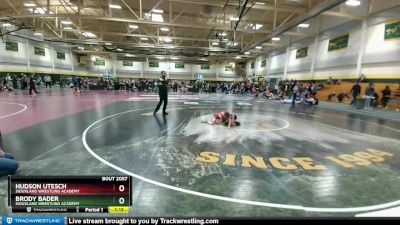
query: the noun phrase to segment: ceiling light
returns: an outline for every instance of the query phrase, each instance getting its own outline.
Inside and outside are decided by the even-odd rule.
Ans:
[[[96,38],[96,35],[90,32],[83,32],[82,35],[87,37],[90,38]]]
[[[225,38],[224,37],[223,41],[229,41],[229,39]]]
[[[297,26],[303,28],[308,28],[310,25],[306,23],[302,23]]]
[[[124,50],[120,48],[117,48],[116,51],[120,51],[120,52]]]
[[[129,57],[133,57],[135,56],[131,54],[127,54],[124,56]]]
[[[158,59],[165,59],[165,57],[159,56],[155,57]]]
[[[228,43],[228,46],[237,46],[239,44],[236,42],[232,42]]]
[[[179,58],[177,57],[171,57],[172,60],[179,60]]]
[[[244,52],[245,55],[250,55],[250,52]]]
[[[45,10],[42,8],[36,8],[35,12],[39,14],[45,14]]]
[[[230,20],[233,21],[239,21],[239,17],[230,17]]]
[[[129,28],[134,29],[138,29],[138,25],[131,24],[130,23]]]
[[[80,50],[84,50],[84,47],[78,46],[80,47],[76,47]]]
[[[119,5],[111,4],[110,3],[109,8],[115,9],[119,9],[123,8]]]
[[[157,22],[164,22],[163,18],[161,14],[152,14],[151,19],[152,21]]]
[[[35,7],[36,5],[37,4],[31,3],[24,3],[25,7]]]
[[[275,37],[270,40],[276,41],[280,41],[280,38],[279,37]]]
[[[351,6],[358,6],[362,3],[358,0],[348,0],[347,2],[346,0],[346,5]]]
[[[264,26],[261,24],[255,24],[255,27],[254,25],[253,29],[258,30],[262,27]]]
[[[108,42],[106,43],[105,44],[105,45],[110,46],[113,44]]]
[[[256,24],[250,23],[252,24],[247,24],[245,27],[245,29],[249,29],[258,30],[264,26],[261,24]]]
[[[70,27],[64,27],[64,30],[72,30],[74,28]]]
[[[6,27],[8,27],[13,26],[9,23],[5,23],[1,26]]]
[[[212,45],[215,46],[219,45],[219,43],[217,42],[213,42]]]
[[[70,21],[61,21],[61,24],[67,25],[71,25],[73,23]]]
[[[140,38],[141,40],[148,41],[148,38],[147,37],[144,37]]]
[[[172,39],[171,38],[165,37],[166,38],[161,38],[162,41],[170,43],[168,42],[172,42]]]
[[[220,33],[217,35],[224,37],[228,35],[224,32]]]
[[[162,31],[167,32],[169,31],[169,28],[163,27],[159,29]]]
[[[163,10],[157,9],[152,10],[153,13],[156,13],[163,14]]]
[[[257,2],[254,4],[261,5],[265,5],[267,3],[263,2]]]
[[[241,59],[241,57],[239,56],[234,57],[237,59]]]
[[[37,36],[42,36],[44,34],[40,32],[35,32],[34,35]]]
[[[262,49],[262,46],[257,46],[254,48],[258,49]]]

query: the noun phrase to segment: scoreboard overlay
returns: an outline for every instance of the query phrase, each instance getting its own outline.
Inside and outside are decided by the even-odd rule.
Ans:
[[[11,207],[12,212],[19,212],[46,213],[53,212],[58,213],[62,212],[81,213],[127,213],[132,203],[131,176],[125,176],[51,176],[41,177],[31,176],[27,177],[21,176],[8,176],[8,182],[9,186],[8,191],[8,206]]]

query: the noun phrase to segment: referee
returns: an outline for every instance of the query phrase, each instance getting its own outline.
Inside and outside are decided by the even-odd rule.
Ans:
[[[163,102],[164,102],[163,109],[163,115],[168,115],[168,112],[167,114],[166,109],[168,101],[168,82],[165,75],[165,71],[162,71],[161,73],[161,77],[158,79],[157,84],[159,91],[159,97],[160,99],[158,104],[153,114],[154,116],[160,108]]]

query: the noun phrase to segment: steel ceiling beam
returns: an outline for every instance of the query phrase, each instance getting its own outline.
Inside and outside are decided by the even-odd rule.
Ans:
[[[274,31],[267,35],[263,38],[255,43],[241,50],[241,53],[248,51],[256,47],[257,46],[269,41],[274,37],[278,36],[291,29],[295,27],[299,24],[319,15],[324,12],[346,1],[347,0],[325,0],[325,1],[321,3],[317,6],[305,13],[300,15],[291,21],[276,29]]]
[[[22,14],[20,15],[10,16],[15,19],[32,18],[43,18],[50,17],[55,18],[53,17],[66,18],[84,20],[91,20],[89,21],[98,20],[106,21],[121,22],[130,23],[143,24],[154,25],[165,26],[178,27],[194,29],[203,29],[207,30],[210,29],[214,29],[228,31],[230,30],[230,27],[224,27],[204,26],[189,24],[184,24],[164,22],[159,22],[127,18],[114,17],[98,16],[85,15],[69,14]],[[241,32],[252,33],[259,33],[261,34],[270,32],[267,30],[255,31],[243,29],[237,29]],[[9,18],[9,16],[5,17],[1,17],[0,20],[3,20]]]
[[[170,0],[170,1],[188,4],[208,5],[218,7],[223,7],[224,5],[220,3],[216,3],[215,1],[210,1],[182,0]],[[307,10],[307,8],[297,7],[277,7],[276,10],[282,12],[297,13],[299,14]],[[265,4],[267,5],[254,5],[253,8],[261,10],[265,10],[272,11],[276,8],[274,6]],[[232,1],[231,1],[226,4],[229,6],[239,7],[239,4]]]

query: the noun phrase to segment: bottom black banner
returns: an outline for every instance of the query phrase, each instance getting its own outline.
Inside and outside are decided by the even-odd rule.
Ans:
[[[81,224],[90,225],[154,225],[177,224],[198,224],[202,225],[225,224],[264,224],[272,222],[285,223],[291,224],[290,223],[298,224],[299,221],[307,222],[307,224],[311,224],[315,222],[315,224],[327,223],[331,222],[336,225],[339,221],[345,221],[349,223],[367,222],[369,220],[376,221],[384,221],[386,225],[392,222],[398,224],[400,218],[274,218],[270,219],[268,218],[264,219],[260,218],[253,219],[243,218],[182,218],[160,217],[145,218],[127,217],[118,217],[110,218],[94,217],[90,218],[76,217],[68,217],[66,221],[66,225],[83,225]]]

